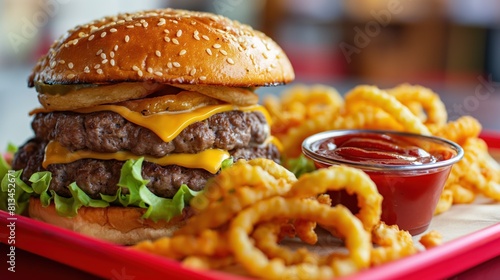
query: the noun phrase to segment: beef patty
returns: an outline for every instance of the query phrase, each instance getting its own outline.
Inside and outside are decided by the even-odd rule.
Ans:
[[[279,162],[279,152],[275,145],[263,145],[269,134],[269,127],[263,115],[258,112],[229,111],[214,115],[206,120],[192,124],[185,129],[171,142],[165,143],[151,131],[127,121],[118,114],[111,112],[99,112],[87,114],[80,114],[69,112],[57,112],[38,114],[32,124],[36,136],[21,147],[13,159],[12,167],[17,170],[23,169],[22,180],[28,182],[31,175],[36,172],[45,170],[42,166],[46,144],[53,139],[71,150],[86,149],[101,152],[114,152],[122,150],[128,150],[137,155],[150,155],[159,157],[172,153],[195,153],[210,148],[218,148],[228,150],[235,160],[242,159],[267,158]],[[101,194],[115,195],[123,162],[115,160],[82,159],[68,164],[51,164],[46,169],[52,173],[52,179],[49,189],[64,197],[70,197],[68,185],[74,182],[92,198],[99,199]],[[148,162],[143,162],[142,177],[150,181],[146,186],[156,195],[171,199],[182,184],[187,184],[192,190],[202,190],[208,180],[215,175],[203,169],[193,169],[174,165],[162,166]]]
[[[229,111],[216,114],[205,120],[191,124],[170,142],[165,142],[150,130],[128,121],[118,114],[110,111],[105,111],[86,114],[70,112],[56,112],[37,114],[31,124],[37,138],[57,141],[63,146],[73,151],[87,149],[92,151],[109,153],[126,150],[138,155],[150,155],[156,157],[161,157],[171,153],[197,153],[209,148],[217,148],[225,150],[232,150],[262,144],[270,134],[270,130],[266,120],[262,113],[256,112]]]

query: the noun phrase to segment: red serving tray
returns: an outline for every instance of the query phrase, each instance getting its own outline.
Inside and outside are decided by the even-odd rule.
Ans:
[[[182,266],[178,262],[125,247],[99,240],[19,215],[11,216],[6,212],[0,210],[0,242],[7,244],[9,235],[8,223],[15,222],[15,240],[16,250],[20,249],[60,263],[62,269],[66,265],[102,278],[123,280],[154,279],[162,278],[179,279],[215,279],[219,280],[236,279],[246,279],[242,277],[217,271],[199,271],[186,268]],[[452,276],[484,263],[494,260],[495,271],[489,270],[490,275],[498,275],[500,264],[500,222],[494,225],[448,242],[442,245],[396,261],[370,269],[342,279],[348,280],[371,279],[440,279]],[[500,133],[486,132],[481,135],[491,148],[500,149]],[[51,279],[58,279],[58,271],[52,271],[47,267],[28,272],[24,271],[24,275],[36,275],[39,279],[51,274]],[[0,279],[19,279],[16,274],[8,271],[3,260],[2,271],[0,271]],[[9,246],[2,245],[0,252],[1,260],[8,259]],[[485,279],[485,273],[481,277],[476,279]],[[56,264],[52,269],[58,269]],[[17,258],[16,262],[22,262]]]

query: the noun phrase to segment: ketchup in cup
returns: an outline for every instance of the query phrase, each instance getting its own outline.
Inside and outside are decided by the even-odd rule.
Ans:
[[[303,142],[302,149],[304,154],[315,162],[316,167],[321,168],[342,164],[360,169],[367,173],[374,182],[383,198],[381,220],[390,225],[397,224],[400,229],[407,230],[413,235],[424,232],[428,227],[432,218],[442,190],[450,172],[452,165],[463,157],[463,149],[455,143],[441,138],[401,132],[370,130],[338,130],[319,133],[308,138]],[[355,214],[359,211],[356,197],[348,195],[345,191],[329,192],[334,204],[343,204]]]

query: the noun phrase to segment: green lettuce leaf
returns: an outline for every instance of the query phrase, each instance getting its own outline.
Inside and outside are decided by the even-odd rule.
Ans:
[[[0,184],[0,209],[7,211],[11,213],[21,214],[25,211],[28,206],[30,196],[33,192],[33,189],[21,180],[22,170],[14,171],[10,170],[4,175]]]
[[[83,206],[90,207],[105,207],[110,206],[108,202],[101,200],[96,200],[91,198],[82,190],[78,187],[76,183],[71,183],[68,187],[72,195],[72,196],[68,198],[62,197],[58,195],[52,190],[50,191],[53,198],[56,210],[60,215],[68,217],[72,217],[76,216],[79,208]]]
[[[138,206],[141,201],[141,198],[139,194],[139,189],[147,184],[150,180],[144,180],[141,173],[142,169],[143,158],[136,160],[130,160],[126,161],[121,170],[121,174],[118,185],[120,188],[120,195],[117,196],[119,201],[121,205],[125,206],[132,205]],[[128,189],[129,193],[122,196],[122,188]]]
[[[12,143],[8,143],[6,151],[10,153],[14,154],[18,151],[18,147]]]
[[[0,178],[4,179],[3,178],[11,168],[11,167],[6,161],[3,155],[0,152]]]
[[[152,193],[146,186],[149,181],[144,179],[141,174],[143,158],[136,160],[127,160],[122,167],[117,192],[113,195],[105,195],[101,194],[101,199],[92,199],[74,182],[67,187],[71,193],[71,197],[63,197],[56,194],[53,190],[49,190],[50,183],[52,179],[52,174],[48,171],[36,172],[29,179],[31,186],[23,182],[20,178],[23,170],[13,171],[9,171],[11,167],[4,161],[0,161],[0,174],[2,179],[0,187],[0,209],[7,211],[14,210],[18,214],[22,213],[28,205],[29,197],[34,195],[39,197],[43,206],[47,207],[50,203],[54,203],[57,213],[62,216],[71,217],[76,216],[79,208],[84,207],[106,207],[112,205],[147,208],[143,217],[157,221],[161,219],[168,221],[173,217],[181,214],[183,209],[190,200],[199,193],[190,189],[186,185],[182,185],[172,199],[161,198]],[[226,167],[232,165],[232,160],[227,159],[225,165]]]
[[[140,187],[140,194],[142,199],[148,206],[147,210],[142,217],[148,218],[156,222],[161,219],[164,219],[168,221],[172,218],[181,214],[183,209],[188,202],[199,193],[188,188],[184,183],[179,189],[172,199],[162,198],[155,195],[145,186]]]
[[[285,167],[293,173],[294,173],[297,178],[306,173],[313,172],[316,168],[313,161],[309,159],[303,155],[299,155],[301,156],[295,158],[287,159],[284,162]]]
[[[31,187],[33,188],[34,192],[40,196],[40,201],[41,199],[42,206],[47,207],[50,203],[52,197],[48,191],[52,177],[52,176],[51,172],[47,171],[42,171],[44,172],[37,172],[32,175],[29,180],[32,184]]]
[[[233,157],[231,157],[229,158],[224,160],[221,165],[221,170],[223,170],[233,165],[234,163]]]

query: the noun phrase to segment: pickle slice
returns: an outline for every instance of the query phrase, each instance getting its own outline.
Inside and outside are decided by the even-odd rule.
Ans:
[[[56,84],[53,85],[47,84],[40,82],[35,82],[35,88],[38,93],[53,95],[63,95],[73,91],[77,91],[81,89],[87,88],[91,88],[96,87],[103,86],[105,85],[93,84],[72,84],[68,85]]]

